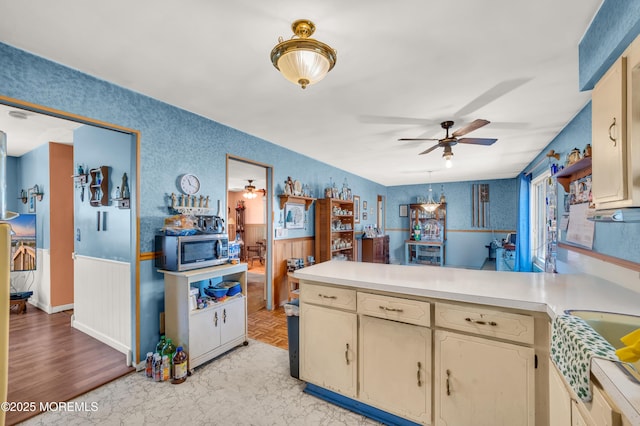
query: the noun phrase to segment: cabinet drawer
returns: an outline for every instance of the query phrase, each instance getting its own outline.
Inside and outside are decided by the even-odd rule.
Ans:
[[[348,289],[327,286],[309,283],[301,280],[300,287],[300,302],[309,303],[336,308],[355,311],[356,309],[356,291]]]
[[[358,292],[357,299],[358,313],[375,317],[424,326],[430,326],[430,303],[426,302],[394,297]]]
[[[474,306],[454,305],[442,303],[436,303],[435,314],[435,324],[440,327],[474,333],[481,335],[510,340],[516,342],[531,344],[534,342],[534,320],[532,316],[518,314],[508,313],[487,309],[478,308]]]

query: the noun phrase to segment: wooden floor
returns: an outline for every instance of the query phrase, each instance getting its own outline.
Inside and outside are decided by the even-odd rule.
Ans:
[[[280,307],[271,311],[265,309],[266,304],[263,297],[264,284],[259,285],[248,280],[248,333],[250,338],[284,349],[288,349],[287,319],[284,308]],[[248,271],[252,274],[265,274],[265,267],[258,262],[248,263]]]
[[[119,352],[70,326],[71,311],[63,312],[50,315],[28,304],[27,314],[17,314],[14,309],[10,314],[8,401],[35,402],[38,407],[40,402],[57,402],[69,400],[133,371],[134,367],[126,367],[125,356]],[[248,332],[250,338],[284,349],[288,349],[287,318],[282,306],[270,312],[259,301],[263,291],[262,287],[249,286],[250,297],[249,303],[255,307],[248,309]],[[32,412],[6,412],[6,425],[13,425],[39,413],[39,410]],[[256,265],[250,272],[264,274],[264,266]]]
[[[248,333],[250,338],[284,349],[288,349],[287,318],[283,307],[270,311],[263,309],[249,314],[248,319]]]
[[[28,304],[27,314],[10,313],[8,392],[7,402],[35,402],[39,409],[40,402],[57,402],[66,401],[133,371],[133,367],[127,367],[125,355],[70,326],[71,311],[48,314]],[[13,425],[39,413],[39,410],[31,412],[6,412],[6,425]]]

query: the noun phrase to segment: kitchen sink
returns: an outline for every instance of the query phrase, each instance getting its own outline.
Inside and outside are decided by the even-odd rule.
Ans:
[[[617,350],[625,346],[620,340],[620,338],[640,328],[640,316],[630,315],[599,311],[581,310],[568,310],[564,313],[579,317],[588,324],[599,334]],[[640,383],[640,361],[633,363],[616,363],[621,367]]]

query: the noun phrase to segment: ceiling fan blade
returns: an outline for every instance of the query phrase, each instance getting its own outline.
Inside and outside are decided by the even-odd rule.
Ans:
[[[488,120],[481,119],[477,119],[465,126],[453,132],[452,137],[458,137],[464,135],[484,126],[490,123]]]
[[[480,145],[484,145],[486,146],[491,145],[497,141],[497,139],[477,138],[464,138],[456,140],[459,143],[473,144]]]
[[[439,139],[431,138],[399,138],[398,141],[439,141]]]
[[[472,113],[484,106],[489,104],[502,96],[533,79],[529,78],[521,78],[519,79],[508,80],[497,84],[467,104],[454,114],[454,117],[463,117]]]
[[[434,150],[440,146],[438,143],[430,148],[418,154],[421,155],[427,154]]]

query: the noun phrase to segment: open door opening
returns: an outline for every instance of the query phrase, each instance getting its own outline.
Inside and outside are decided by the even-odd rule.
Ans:
[[[272,309],[272,296],[271,249],[272,245],[270,211],[272,211],[270,177],[271,167],[239,158],[227,157],[227,222],[230,241],[236,241],[240,247],[239,257],[240,261],[247,264],[248,272],[248,296],[247,303],[249,315],[263,309]]]

